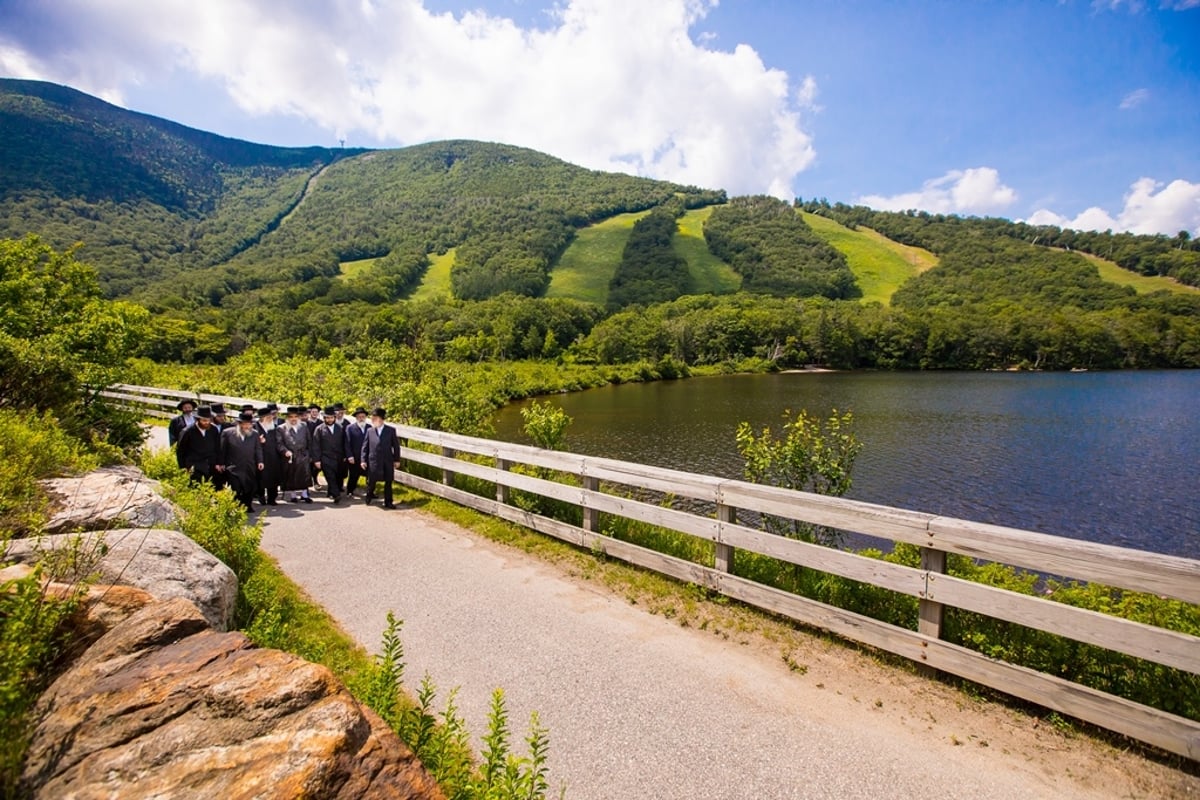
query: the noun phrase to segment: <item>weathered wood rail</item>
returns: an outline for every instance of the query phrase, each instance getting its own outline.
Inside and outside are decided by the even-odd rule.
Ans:
[[[404,460],[430,468],[442,478],[436,481],[404,469],[396,471],[397,482],[578,545],[708,589],[748,604],[906,658],[924,667],[961,677],[1192,759],[1200,761],[1200,723],[1035,670],[998,660],[940,638],[944,609],[953,606],[1200,675],[1200,637],[1161,628],[953,577],[945,573],[946,556],[951,553],[1200,604],[1200,561],[1129,549],[744,482],[399,425]],[[731,574],[740,549],[906,594],[919,599],[919,630],[911,630],[806,598]],[[738,522],[739,509],[919,546],[922,557],[919,569],[772,534]],[[713,565],[699,564],[604,535],[599,530],[601,512],[657,526],[715,543]],[[512,489],[579,506],[582,511],[581,527],[526,511],[509,502]],[[160,409],[164,398],[183,396],[162,390],[120,385],[108,396],[136,406],[138,395],[150,395],[142,408]],[[635,491],[657,492],[710,504],[711,514],[630,499]],[[495,496],[482,496],[455,486],[456,474],[493,484]],[[517,465],[549,471],[555,480],[513,470]]]

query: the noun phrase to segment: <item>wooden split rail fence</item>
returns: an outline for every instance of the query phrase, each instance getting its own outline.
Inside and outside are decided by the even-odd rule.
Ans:
[[[1200,762],[1200,723],[1035,670],[998,660],[940,638],[944,609],[952,606],[1200,675],[1200,637],[1161,628],[953,577],[944,573],[948,553],[1200,604],[1200,561],[744,482],[395,424],[403,443],[402,458],[441,472],[438,481],[402,469],[395,472],[397,482],[676,579],[697,584],[736,600],[909,659],[919,665],[967,679]],[[738,549],[910,595],[919,601],[918,630],[914,631],[770,587],[731,573]],[[738,522],[739,509],[918,546],[922,565],[914,568],[765,532]],[[706,539],[716,545],[713,565],[703,565],[604,535],[598,530],[601,512]],[[527,511],[509,502],[512,489],[579,506],[582,511],[581,527]],[[642,490],[708,503],[712,513],[683,510],[630,498]],[[114,400],[152,393],[146,407],[159,408],[162,398],[179,396],[163,390],[124,386],[112,389]],[[455,486],[456,474],[494,484],[494,497],[484,497]],[[513,471],[517,465],[558,474],[569,482]]]

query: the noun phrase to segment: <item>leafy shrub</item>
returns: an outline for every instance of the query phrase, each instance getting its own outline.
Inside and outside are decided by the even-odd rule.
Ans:
[[[0,408],[0,493],[0,532],[23,534],[37,530],[44,521],[47,510],[47,498],[38,484],[38,480],[73,472],[87,471],[98,466],[98,459],[87,451],[80,441],[70,436],[50,413],[35,415]]]
[[[42,690],[48,685],[55,672],[55,664],[61,656],[69,639],[68,621],[78,607],[83,585],[65,597],[49,596],[43,586],[44,574],[39,566],[27,577],[0,583],[0,795],[14,797],[23,759],[35,724],[31,712]]]

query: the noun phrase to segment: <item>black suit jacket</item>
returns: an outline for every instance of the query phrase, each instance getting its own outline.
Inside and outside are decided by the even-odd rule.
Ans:
[[[394,464],[400,460],[400,445],[395,429],[385,424],[378,432],[372,425],[367,428],[362,449],[360,453],[362,466],[370,481],[392,481],[394,474]]]
[[[176,449],[177,462],[179,466],[198,475],[212,475],[216,466],[221,462],[220,433],[212,425],[203,433],[198,423],[188,428],[181,436]]]
[[[313,432],[313,447],[310,456],[313,461],[320,461],[323,468],[330,467],[335,467],[345,460],[346,455],[344,434],[340,426],[334,425],[332,430],[323,423]]]

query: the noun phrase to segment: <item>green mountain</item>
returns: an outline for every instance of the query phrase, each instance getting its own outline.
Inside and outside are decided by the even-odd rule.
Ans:
[[[83,93],[54,84],[0,79],[0,230],[0,236],[18,237],[32,231],[59,249],[82,241],[82,256],[100,270],[103,287],[110,296],[127,294],[154,280],[225,261],[252,245],[298,202],[311,175],[344,154],[324,148],[277,148],[224,138],[150,116],[123,110]]]
[[[587,170],[528,149],[475,142],[442,142],[388,151],[280,148],[228,139],[122,109],[66,87],[31,81],[0,80],[0,236],[14,237],[35,231],[56,248],[83,242],[81,257],[96,266],[109,296],[132,295],[148,304],[175,307],[221,304],[225,296],[339,276],[341,262],[377,259],[369,268],[337,288],[345,297],[379,301],[399,298],[417,283],[430,255],[456,248],[453,288],[456,297],[479,299],[508,291],[535,296],[545,292],[551,268],[580,227],[616,214],[645,210],[675,197],[691,208],[723,200],[723,194],[664,182]]]
[[[233,140],[121,109],[67,87],[0,79],[0,239],[36,234],[58,251],[80,243],[79,259],[95,267],[107,296],[130,298],[151,310],[157,323],[139,351],[155,360],[219,360],[259,342],[316,354],[383,341],[455,359],[569,358],[681,358],[687,363],[718,363],[751,357],[779,365],[825,363],[862,367],[1198,366],[1200,353],[1200,245],[1184,232],[1175,237],[1079,232],[1000,219],[885,212],[821,200],[788,204],[769,197],[726,198],[723,192],[585,169],[525,148],[471,141],[447,141],[389,150],[282,148]]]

